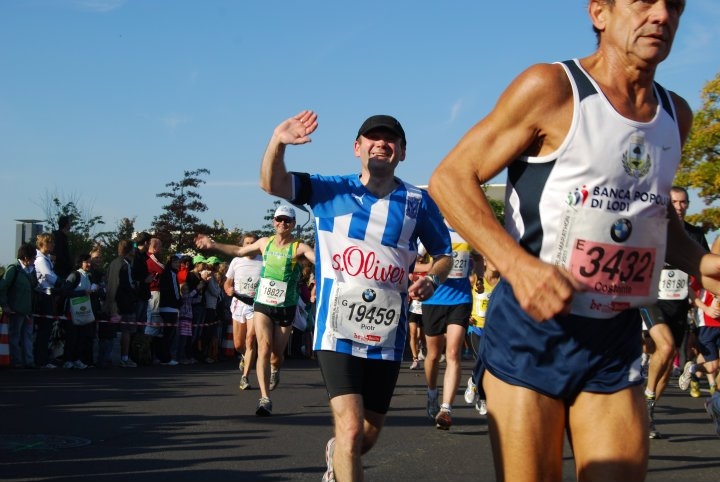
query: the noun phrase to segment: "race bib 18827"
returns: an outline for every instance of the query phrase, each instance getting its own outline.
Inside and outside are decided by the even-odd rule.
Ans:
[[[287,293],[287,283],[282,281],[267,279],[269,278],[261,278],[257,291],[257,296],[256,301],[262,304],[274,306],[282,304],[285,300]]]

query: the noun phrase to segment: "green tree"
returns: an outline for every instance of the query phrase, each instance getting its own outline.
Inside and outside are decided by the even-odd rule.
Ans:
[[[122,218],[117,224],[115,231],[105,233],[100,237],[98,238],[98,242],[102,249],[102,257],[104,265],[109,264],[118,254],[118,250],[117,250],[120,240],[131,240],[135,229],[134,225],[136,218],[132,218]]]
[[[44,222],[46,231],[55,231],[58,227],[58,218],[63,215],[72,217],[72,227],[68,239],[72,256],[84,253],[89,253],[93,246],[109,233],[99,230],[100,226],[105,224],[101,216],[92,213],[92,208],[84,204],[76,194],[68,195],[46,192],[41,205],[45,213],[46,218]]]
[[[500,201],[492,198],[488,198],[488,201],[492,209],[497,220],[504,226],[505,206],[504,201]],[[484,189],[487,190],[487,188]]]
[[[702,223],[706,228],[717,229],[720,225],[720,208],[711,205],[720,198],[720,72],[704,86],[701,94],[702,106],[694,115],[693,124],[689,137],[683,148],[681,164],[675,180],[675,184],[697,190],[699,196],[708,208],[697,214],[687,216],[690,223]]]
[[[207,224],[201,223],[199,218],[195,213],[204,212],[208,209],[197,189],[206,182],[200,176],[211,174],[208,169],[198,169],[191,171],[184,171],[182,180],[169,182],[164,186],[170,190],[155,195],[158,197],[168,199],[169,203],[161,207],[165,211],[154,218],[152,225],[158,236],[168,248],[168,252],[184,252],[194,249],[194,234],[200,232],[210,234],[214,234],[213,228]]]

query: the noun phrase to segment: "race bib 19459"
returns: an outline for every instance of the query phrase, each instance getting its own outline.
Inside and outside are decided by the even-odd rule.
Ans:
[[[374,287],[358,286],[339,282],[334,285],[331,295],[332,304],[330,312],[330,322],[337,337],[351,340],[368,345],[386,347],[394,347],[398,324],[401,315],[402,301],[400,293],[390,290],[386,290]]]

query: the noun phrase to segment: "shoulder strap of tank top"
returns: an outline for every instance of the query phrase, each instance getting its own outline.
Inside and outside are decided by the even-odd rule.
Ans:
[[[596,94],[597,90],[586,74],[577,64],[575,60],[568,60],[561,62],[568,68],[571,77],[578,89],[579,101],[580,101],[589,96]]]

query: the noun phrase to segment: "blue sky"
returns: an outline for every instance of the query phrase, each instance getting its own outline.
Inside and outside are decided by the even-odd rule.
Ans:
[[[330,174],[354,172],[358,166],[351,147],[359,125],[369,114],[388,113],[400,119],[408,135],[408,156],[397,175],[411,182],[424,185],[435,166],[473,124],[487,114],[506,85],[530,64],[586,56],[596,47],[583,0],[493,2],[473,0],[420,1],[262,0],[3,0],[0,4],[0,244],[0,265],[14,260],[15,218],[44,218],[43,200],[51,193],[78,200],[89,213],[101,216],[112,229],[122,217],[136,217],[136,229],[146,229],[164,204],[157,196],[167,182],[181,179],[183,171],[206,167],[211,171],[200,191],[209,209],[202,220],[222,219],[229,228],[258,229],[274,199],[258,189],[259,162],[275,124],[307,107],[319,113],[319,126],[311,144],[289,148],[286,158],[290,169]],[[700,89],[717,73],[720,63],[720,3],[716,0],[689,0],[671,56],[659,68],[657,80],[686,98],[695,110],[700,104]]]

